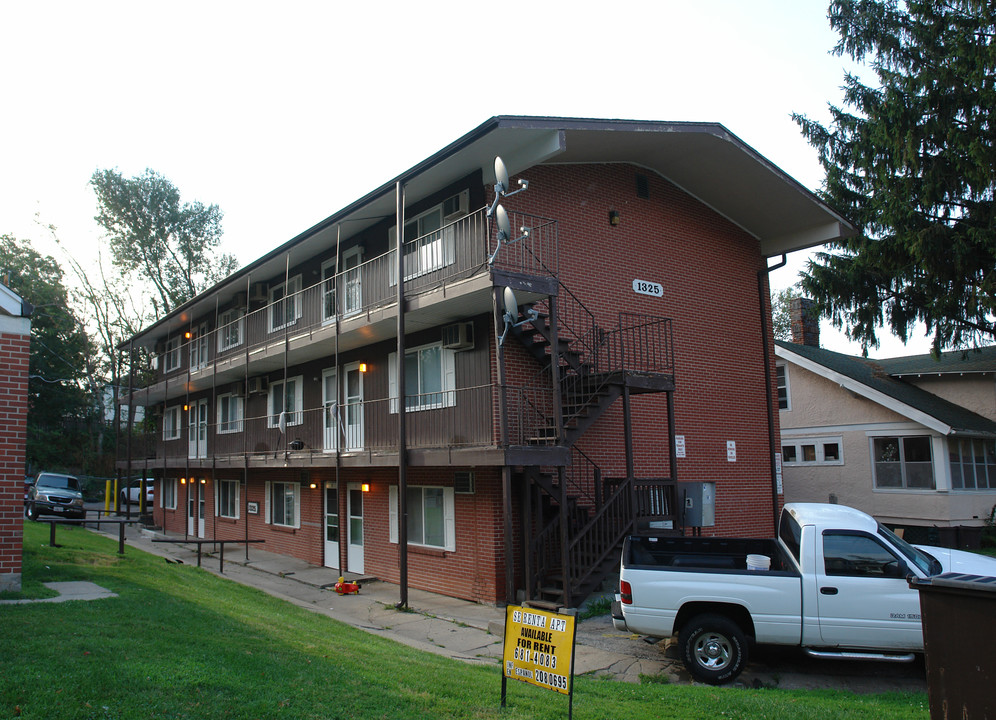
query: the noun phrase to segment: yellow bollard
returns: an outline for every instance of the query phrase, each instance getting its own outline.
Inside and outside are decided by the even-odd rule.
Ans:
[[[111,508],[112,490],[112,480],[106,480],[105,483],[105,508],[104,506],[105,513],[109,513]]]

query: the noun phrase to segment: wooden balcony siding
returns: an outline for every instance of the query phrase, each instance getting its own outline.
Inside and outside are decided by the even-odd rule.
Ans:
[[[176,366],[167,373],[159,371],[155,382],[132,393],[134,404],[147,406],[235,382],[328,355],[338,334],[338,351],[343,352],[397,336],[396,256],[393,250],[274,302],[250,311],[238,319],[215,328],[198,337],[195,328],[205,324],[215,326],[218,322],[201,319],[190,324],[194,337],[180,344]],[[513,227],[530,227],[529,237],[502,248],[492,269],[486,263],[494,247],[496,233],[481,210],[405,245],[406,330],[412,332],[457,321],[492,310],[492,286],[510,275],[529,277],[532,272],[546,276],[557,264],[557,229],[555,221],[510,212]],[[165,368],[165,352],[151,358],[153,367]],[[522,293],[521,303],[535,299],[540,293]]]
[[[189,442],[193,429],[185,422],[177,439],[163,440],[160,417],[157,428],[133,433],[130,450],[133,467],[187,467],[236,466],[290,462],[296,465],[334,465],[338,460],[362,465],[380,459],[379,464],[397,464],[397,399],[384,398],[337,406],[312,408],[285,414],[285,431],[281,432],[278,419],[267,415],[250,417],[222,425],[208,421],[200,434],[204,439],[201,444]],[[494,450],[492,464],[503,464],[496,421],[500,400],[500,386],[484,385],[476,387],[409,396],[406,417],[406,442],[410,452],[430,451],[412,459],[414,464],[429,464],[429,458],[439,459],[468,450]],[[550,405],[551,399],[539,400],[540,391],[508,388],[510,414],[521,417],[529,412],[520,407],[520,399],[526,399],[528,408],[540,402]],[[510,437],[510,445],[526,445],[525,437],[518,431]],[[127,460],[126,445],[122,442],[119,453],[119,464]],[[451,464],[467,464],[462,460]]]

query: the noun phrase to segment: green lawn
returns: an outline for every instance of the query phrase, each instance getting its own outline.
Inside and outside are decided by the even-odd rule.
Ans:
[[[507,709],[499,709],[500,668],[469,665],[393,643],[187,565],[173,565],[129,547],[124,558],[116,555],[116,542],[77,528],[59,528],[60,548],[48,548],[47,528],[26,522],[24,578],[33,582],[88,579],[120,595],[100,601],[0,606],[0,718],[566,718],[567,697],[511,681]],[[575,683],[574,718],[721,718],[928,718],[926,694],[865,696],[839,692],[810,692],[678,686],[649,682],[639,685],[581,677]]]

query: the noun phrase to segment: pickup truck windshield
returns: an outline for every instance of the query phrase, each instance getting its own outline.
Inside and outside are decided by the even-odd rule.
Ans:
[[[44,487],[56,489],[66,489],[76,491],[80,491],[79,483],[76,477],[49,475],[44,475],[39,478],[37,483],[40,487]]]
[[[928,554],[916,548],[879,523],[878,526],[878,532],[895,547],[913,564],[923,572],[926,576],[931,576],[940,571],[940,566],[937,560]]]

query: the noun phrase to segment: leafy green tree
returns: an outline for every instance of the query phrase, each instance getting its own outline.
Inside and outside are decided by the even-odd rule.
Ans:
[[[933,334],[935,350],[992,342],[996,336],[996,214],[993,207],[996,172],[996,6],[989,0],[832,0],[829,9],[830,26],[841,36],[832,53],[866,63],[878,77],[878,87],[866,86],[853,73],[845,76],[844,108],[831,106],[829,125],[795,114],[804,136],[817,148],[826,174],[823,196],[859,227],[858,236],[830,245],[810,262],[801,283],[805,293],[816,300],[820,311],[866,348],[878,346],[876,330],[884,325],[905,342],[919,321]]]
[[[51,469],[86,470],[91,460],[91,425],[99,420],[87,388],[86,369],[88,358],[94,354],[83,324],[71,308],[67,290],[63,283],[63,271],[57,261],[34,250],[28,242],[4,234],[0,239],[0,266],[11,289],[35,307],[31,315],[31,338],[29,367],[26,457],[30,470]]]
[[[774,336],[776,340],[788,341],[792,339],[790,304],[792,299],[801,296],[798,287],[794,285],[771,294],[772,326]]]
[[[107,231],[113,264],[124,273],[148,281],[156,292],[150,297],[156,318],[160,318],[238,268],[234,256],[219,252],[223,214],[217,205],[205,205],[199,202],[182,203],[178,189],[167,179],[151,170],[133,178],[125,178],[117,170],[96,170],[90,181],[96,192],[98,207],[97,222]]]

